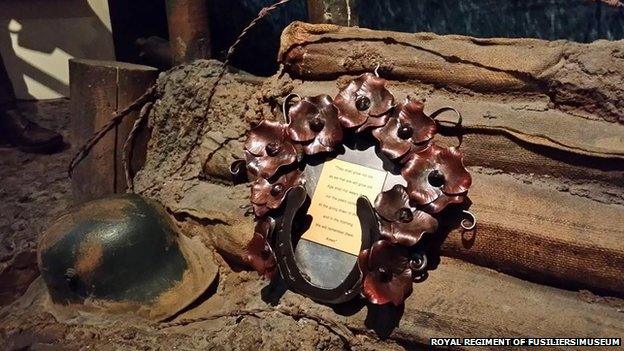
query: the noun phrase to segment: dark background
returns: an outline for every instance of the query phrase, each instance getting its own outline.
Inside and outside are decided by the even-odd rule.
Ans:
[[[551,40],[567,39],[579,42],[589,42],[599,39],[615,40],[624,38],[624,9],[611,7],[599,2],[588,0],[383,0],[360,0],[359,19],[361,27],[409,32],[427,31],[442,34],[460,34],[481,37],[527,37]],[[117,58],[121,61],[141,63],[134,42],[136,38],[154,35],[167,38],[165,0],[109,0]],[[306,0],[294,0],[281,8],[273,12],[255,28],[243,42],[233,60],[233,65],[258,75],[271,75],[278,69],[275,61],[282,29],[293,20],[307,20]],[[272,4],[274,0],[207,0],[210,7],[211,42],[213,57],[222,60],[228,48],[243,28],[255,17],[262,7]]]

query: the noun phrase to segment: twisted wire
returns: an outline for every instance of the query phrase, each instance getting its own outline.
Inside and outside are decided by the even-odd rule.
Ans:
[[[113,116],[110,121],[91,136],[84,145],[80,147],[70,162],[68,168],[68,177],[71,178],[74,168],[83,160],[84,160],[91,150],[99,141],[103,137],[111,130],[124,120],[127,115],[143,105],[152,98],[156,90],[156,84],[154,84],[141,96],[124,109]]]
[[[242,40],[257,23],[271,12],[293,0],[281,0],[269,6],[262,8],[255,19],[250,22],[241,32],[235,41],[228,50],[226,58],[220,71],[208,94],[206,102],[206,108],[202,118],[196,131],[196,134],[190,147],[190,148],[182,160],[180,166],[173,172],[176,173],[181,170],[188,161],[192,153],[198,144],[207,119],[213,97],[216,91],[218,85],[224,76],[230,63],[232,57]]]

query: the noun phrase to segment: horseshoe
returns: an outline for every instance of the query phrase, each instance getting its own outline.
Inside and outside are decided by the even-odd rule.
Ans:
[[[295,216],[304,203],[307,197],[307,193],[304,187],[298,186],[290,189],[287,194],[284,205],[284,213],[278,221],[280,225],[276,230],[275,236],[276,242],[275,251],[278,267],[282,278],[291,289],[316,301],[331,304],[338,304],[350,300],[361,292],[362,274],[356,262],[344,281],[335,288],[328,289],[315,285],[308,280],[299,268],[295,256],[295,251],[292,244],[292,229]],[[356,212],[360,221],[362,233],[362,241],[360,251],[369,248],[379,237],[378,221],[370,201],[365,196],[360,196],[356,203],[357,208]]]

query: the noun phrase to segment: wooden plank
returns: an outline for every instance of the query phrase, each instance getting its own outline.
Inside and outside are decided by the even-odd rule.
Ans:
[[[209,26],[208,5],[206,0],[167,0],[167,15],[173,65],[191,62],[196,59],[205,59],[210,57],[210,43]]]
[[[87,64],[77,60],[70,60],[70,81],[71,143],[75,149],[84,144],[99,128],[107,123],[113,115],[117,108],[117,101],[116,70],[106,66]],[[74,200],[78,203],[103,196],[115,192],[115,181],[114,172],[116,137],[115,132],[113,131],[103,137],[86,158],[75,168],[72,179],[72,189]]]
[[[70,61],[71,119],[71,142],[74,148],[81,146],[98,130],[110,120],[115,112],[122,109],[145,92],[146,88],[154,84],[158,73],[155,68],[118,62],[74,59]],[[78,203],[111,194],[125,191],[125,179],[121,161],[123,144],[137,116],[137,111],[126,117],[120,126],[110,132],[92,149],[90,154],[75,168],[72,180],[73,199]],[[138,157],[135,161],[135,168],[139,163],[144,151],[137,151]],[[144,142],[137,145],[144,147]]]

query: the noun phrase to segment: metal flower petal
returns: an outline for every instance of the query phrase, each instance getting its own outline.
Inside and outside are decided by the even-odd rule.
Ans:
[[[387,221],[398,221],[404,213],[404,209],[409,211],[410,207],[409,202],[409,198],[404,186],[397,184],[389,190],[380,193],[375,200],[374,207],[378,214]]]
[[[250,130],[247,135],[247,139],[244,146],[246,150],[254,155],[258,156],[267,154],[267,147],[270,143],[281,144],[284,140],[285,136],[284,131],[284,125],[278,122],[265,120],[263,120]]]
[[[385,86],[386,82],[385,79],[378,77],[371,73],[365,73],[351,82],[348,86],[339,93],[335,99],[335,104],[339,111],[339,119],[343,126],[350,128],[359,127],[357,131],[361,131],[369,127],[376,127],[383,126],[387,121],[388,117],[388,113],[394,106],[394,97]]]
[[[273,184],[264,178],[259,178],[254,181],[251,191],[251,201],[253,205],[256,216],[262,217],[267,214],[270,210],[279,208],[281,205],[285,197],[288,190],[299,183],[301,179],[301,170],[295,170],[281,176]]]
[[[397,221],[390,223],[390,228],[382,231],[382,236],[390,242],[405,246],[412,246],[418,243],[422,238],[425,233],[433,233],[437,230],[438,226],[437,220],[427,213],[419,210],[413,211],[411,216],[412,220],[407,222]]]
[[[443,210],[447,205],[452,204],[459,204],[463,203],[465,199],[465,195],[449,195],[443,194],[432,202],[423,206],[423,210],[429,213],[435,214]]]
[[[402,128],[401,132],[404,133],[405,137],[409,136],[409,140],[413,143],[416,144],[428,141],[433,138],[437,130],[437,127],[435,121],[424,113],[424,104],[418,101],[406,99],[398,110],[398,119]]]
[[[288,113],[290,121],[288,128],[288,133],[292,140],[303,143],[303,149],[306,154],[315,154],[321,152],[330,152],[342,142],[343,132],[338,117],[338,110],[334,105],[332,99],[327,95],[320,95],[314,97],[306,98],[293,106]]]
[[[274,254],[267,240],[269,233],[272,228],[272,225],[269,219],[256,222],[255,232],[253,237],[246,248],[246,258],[249,263],[261,276],[270,279],[274,276],[277,270],[276,259]]]
[[[390,118],[386,125],[381,128],[373,129],[373,136],[378,140],[381,151],[389,158],[393,160],[398,159],[406,155],[412,149],[413,143],[398,137],[400,126],[400,124],[397,118]]]
[[[456,147],[452,147],[448,148],[440,148],[437,156],[439,167],[439,171],[448,176],[448,181],[446,181],[442,187],[443,192],[448,195],[454,195],[464,193],[469,189],[472,183],[472,179],[470,174],[464,165],[461,152]]]
[[[363,293],[371,303],[383,305],[390,302],[397,306],[401,305],[404,301],[412,292],[412,271],[410,267],[409,253],[406,248],[398,245],[394,245],[384,240],[380,240],[373,244],[369,250],[365,250],[360,253],[358,257],[358,263],[363,275]]]
[[[411,156],[401,173],[403,177],[407,182],[407,188],[410,199],[419,205],[427,205],[432,203],[444,195],[451,196],[463,194],[468,191],[471,184],[471,176],[463,164],[461,153],[455,147],[445,148],[432,144],[424,150]],[[436,207],[436,212],[442,210],[449,202],[442,200],[434,206],[429,207]]]
[[[271,121],[264,120],[249,131],[245,145],[245,152],[248,169],[251,173],[266,178],[272,177],[280,167],[289,165],[297,161],[297,149],[286,137],[286,126],[280,123]]]
[[[417,101],[406,99],[404,103],[400,104],[394,111],[393,115],[384,127],[373,130],[374,137],[379,141],[382,152],[391,159],[398,159],[412,152],[418,152],[427,147],[427,143],[435,134],[437,128],[434,120],[424,114],[423,109],[423,104]]]
[[[278,171],[280,167],[287,166],[292,164],[297,161],[297,149],[290,143],[286,143],[282,145],[282,150],[273,156],[255,156],[250,159],[248,163],[248,168],[251,172],[255,171],[258,176],[269,179]]]
[[[393,243],[408,246],[412,246],[419,242],[425,232],[432,233],[436,231],[438,226],[437,220],[425,212],[411,209],[408,195],[405,189],[402,185],[395,185],[393,188],[387,191],[380,193],[375,202],[375,208],[377,212],[382,218],[380,228],[381,236]]]

